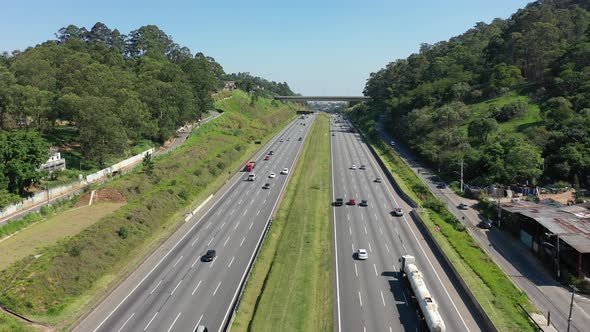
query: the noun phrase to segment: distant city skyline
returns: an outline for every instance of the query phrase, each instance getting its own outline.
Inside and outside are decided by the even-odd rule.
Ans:
[[[173,0],[164,2],[149,0],[85,2],[67,0],[55,3],[38,0],[5,3],[0,14],[0,29],[5,32],[0,40],[0,51],[22,50],[54,38],[54,34],[62,27],[72,24],[90,29],[97,21],[126,34],[144,25],[154,24],[173,38],[176,43],[190,48],[193,53],[202,52],[215,58],[227,72],[246,72],[279,82],[286,81],[294,91],[306,95],[361,95],[367,78],[388,63],[417,52],[421,43],[435,43],[463,33],[479,22],[489,23],[495,18],[506,18],[531,1],[515,0],[456,0],[440,1],[430,0],[402,1],[370,0],[361,2],[348,0],[319,2],[306,0],[286,4],[269,0],[247,2],[226,0],[210,1]]]

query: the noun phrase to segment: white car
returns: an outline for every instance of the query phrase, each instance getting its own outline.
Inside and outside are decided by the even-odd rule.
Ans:
[[[395,146],[396,145],[394,141],[392,141],[394,140],[390,141],[390,145],[393,146]]]
[[[284,175],[287,175],[289,173],[289,169],[287,168],[283,168],[283,169],[280,173]]]
[[[273,172],[269,174],[271,175],[267,176],[270,178],[275,178],[276,176],[277,175]]]
[[[368,254],[366,250],[367,249],[358,249],[357,252],[357,259],[360,260],[367,260],[368,258]]]
[[[398,207],[393,209],[392,214],[395,216],[401,216],[399,217],[403,216],[403,210],[400,208]]]
[[[355,164],[354,163],[351,167],[351,169],[356,170],[357,168]]]

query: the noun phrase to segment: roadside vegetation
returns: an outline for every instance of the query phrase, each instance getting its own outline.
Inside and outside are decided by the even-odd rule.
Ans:
[[[590,78],[590,2],[580,0],[534,1],[507,19],[495,19],[489,24],[478,22],[473,28],[458,36],[433,44],[420,44],[420,51],[404,59],[395,60],[377,72],[371,74],[364,91],[366,95],[373,98],[367,107],[376,110],[385,117],[388,131],[399,140],[403,141],[433,169],[438,169],[443,176],[456,178],[460,160],[464,160],[464,177],[468,184],[479,186],[495,184],[551,185],[564,180],[577,189],[590,188],[590,90],[587,85]]]
[[[501,269],[487,254],[471,236],[466,228],[452,214],[443,202],[436,198],[405,162],[394,151],[390,146],[379,137],[375,125],[375,121],[370,121],[375,114],[366,114],[362,117],[353,116],[353,120],[366,134],[368,140],[388,167],[396,181],[404,191],[422,207],[418,210],[420,215],[434,239],[441,247],[475,296],[499,331],[536,331],[519,305],[523,306],[529,313],[537,310],[524,293],[518,289]],[[434,232],[435,226],[440,226],[440,232]]]
[[[332,278],[333,274],[332,235],[329,204],[331,191],[329,121],[327,114],[320,114],[314,124],[293,174],[280,207],[265,241],[247,284],[232,330],[241,331],[333,331],[333,310],[332,305],[333,291]]]
[[[69,25],[60,29],[53,39],[20,51],[0,53],[0,147],[0,208],[7,206],[47,185],[53,186],[76,180],[79,174],[88,174],[152,147],[160,146],[173,137],[178,128],[202,118],[207,111],[214,108],[212,93],[223,88],[225,77],[239,79],[238,87],[252,93],[253,99],[267,97],[276,94],[294,94],[286,83],[269,82],[263,78],[240,74],[227,74],[215,59],[200,52],[192,54],[191,50],[176,43],[171,37],[154,25],[145,25],[125,35],[98,22],[89,28]],[[47,176],[37,170],[48,158],[48,146],[57,147],[65,160],[68,170]]]
[[[163,157],[155,158],[149,172],[138,169],[103,186],[119,191],[127,201],[126,205],[75,235],[39,250],[40,256],[29,256],[15,263],[0,273],[0,305],[41,323],[53,326],[67,326],[110,287],[117,283],[178,227],[185,213],[221,186],[261,145],[254,145],[253,140],[266,141],[293,118],[299,105],[278,103],[274,106],[273,101],[263,98],[254,103],[245,93],[236,91],[232,98],[219,102],[217,107],[226,113],[214,121],[204,124],[180,147]]]

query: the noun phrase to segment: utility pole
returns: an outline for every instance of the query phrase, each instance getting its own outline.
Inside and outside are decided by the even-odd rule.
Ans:
[[[557,240],[557,276],[559,280],[560,278],[560,241],[559,234],[556,234]],[[570,310],[570,318],[571,316],[571,308]],[[573,300],[573,294],[572,296],[572,302]]]
[[[461,170],[460,189],[463,194],[464,188],[463,190],[464,185],[463,178],[464,160],[465,159],[461,159]]]
[[[567,331],[568,332],[570,331],[571,317],[572,315],[573,303],[575,292],[579,291],[575,286],[571,285],[570,286],[571,290],[572,288],[572,293],[570,305],[568,320]]]

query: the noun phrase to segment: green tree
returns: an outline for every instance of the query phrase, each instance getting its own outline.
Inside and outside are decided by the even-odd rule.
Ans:
[[[81,107],[77,122],[80,132],[80,141],[85,157],[97,161],[101,168],[105,166],[108,159],[114,156],[122,154],[127,146],[127,136],[119,118],[115,114],[116,104],[111,98],[86,97],[81,100]]]
[[[8,132],[2,131],[0,134],[0,175],[0,190],[5,188],[8,192],[21,195],[27,194],[30,187],[38,181],[41,175],[37,170],[48,158],[48,143],[35,131],[18,131]]]
[[[485,118],[481,119],[477,119],[471,122],[468,127],[468,136],[476,142],[481,143],[487,143],[489,136],[496,132],[498,130],[499,126],[496,120],[492,118]]]

